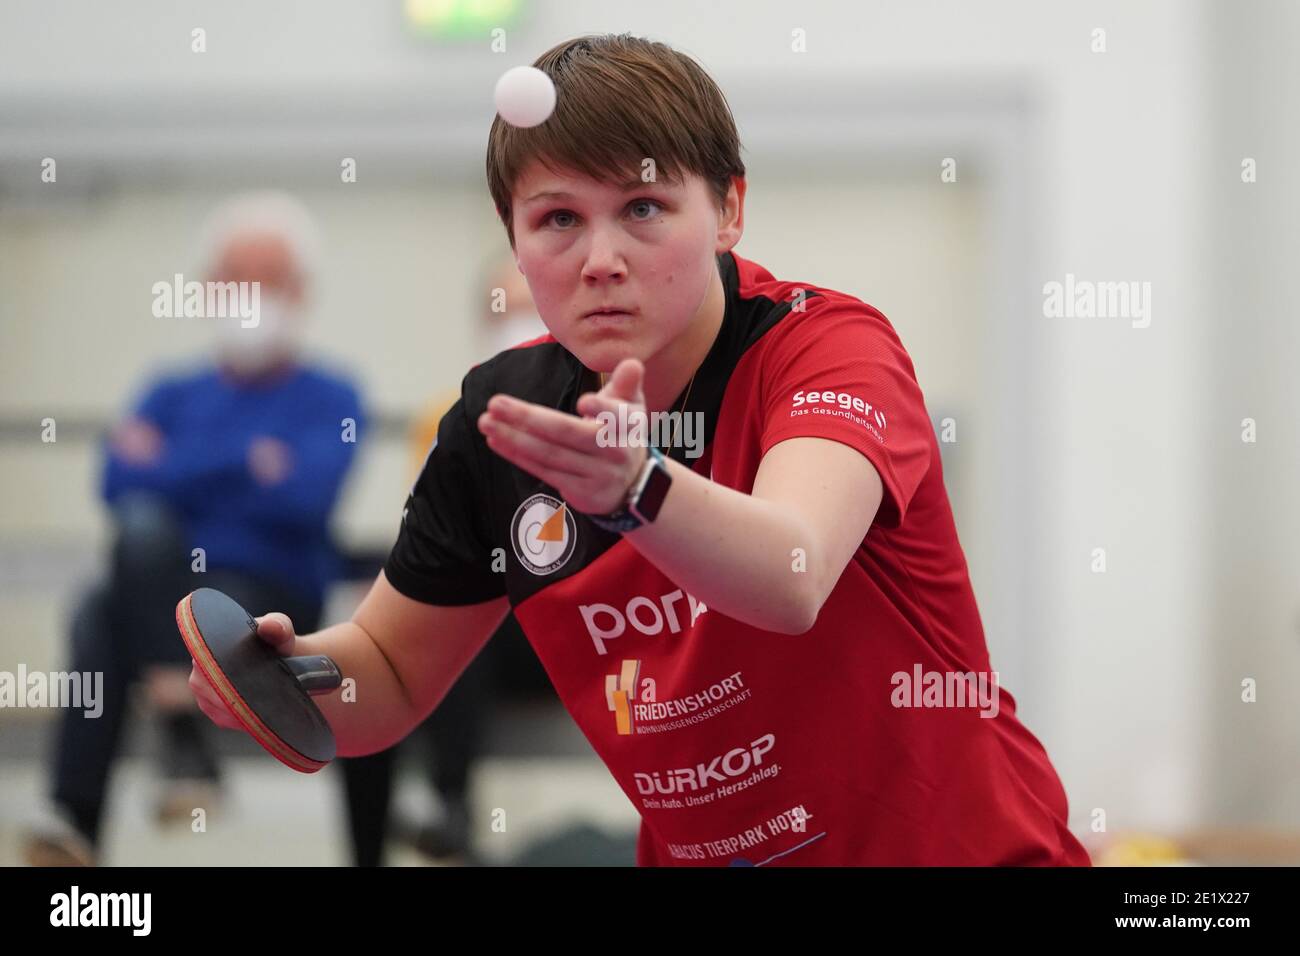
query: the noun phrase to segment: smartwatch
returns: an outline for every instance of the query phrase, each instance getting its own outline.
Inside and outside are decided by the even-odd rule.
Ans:
[[[636,480],[632,483],[624,506],[613,512],[602,515],[586,515],[593,523],[606,530],[619,533],[631,530],[654,521],[660,510],[672,481],[663,454],[653,446],[649,446],[646,461]]]

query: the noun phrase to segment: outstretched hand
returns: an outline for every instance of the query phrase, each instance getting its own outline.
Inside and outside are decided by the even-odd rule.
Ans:
[[[490,449],[554,488],[571,508],[584,513],[604,514],[621,508],[631,485],[646,460],[647,450],[644,445],[628,445],[614,428],[596,418],[604,411],[618,418],[620,405],[626,405],[625,420],[633,421],[636,414],[645,415],[644,365],[634,357],[620,362],[600,392],[588,392],[579,397],[576,407],[580,417],[502,394],[493,395],[477,423]]]

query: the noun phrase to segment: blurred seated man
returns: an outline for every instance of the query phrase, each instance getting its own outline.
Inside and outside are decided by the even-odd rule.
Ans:
[[[163,796],[157,809],[160,819],[189,818],[193,807],[209,807],[217,792],[218,766],[187,682],[191,661],[173,620],[176,603],[199,586],[223,590],[256,616],[272,610],[287,612],[301,634],[318,629],[325,592],[340,564],[327,527],[363,426],[358,389],[342,375],[303,360],[299,351],[315,232],[306,211],[286,194],[256,193],[232,199],[217,211],[208,226],[202,265],[209,281],[257,284],[257,323],[238,317],[170,318],[159,321],[208,323],[216,344],[213,360],[149,380],[132,412],[108,437],[101,490],[113,523],[113,546],[105,577],[87,594],[72,617],[70,670],[104,673],[103,714],[92,720],[71,709],[61,712],[52,763],[51,804],[27,838],[27,857],[35,866],[97,863],[103,806],[133,683],[140,681],[161,717]]]

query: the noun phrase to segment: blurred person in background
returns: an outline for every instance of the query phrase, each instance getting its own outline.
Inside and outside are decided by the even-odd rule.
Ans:
[[[549,680],[512,615],[507,617],[480,654],[472,661],[431,716],[412,733],[427,756],[428,778],[442,811],[419,820],[397,813],[391,823],[394,837],[435,860],[470,859],[472,817],[467,796],[473,763],[482,754],[484,727],[489,710],[505,684],[514,688],[549,691]],[[401,745],[371,755],[341,759],[355,866],[382,866],[384,840],[388,831],[394,774]],[[484,359],[548,333],[512,255],[491,258],[479,286],[483,308],[476,330],[475,351]],[[422,470],[436,437],[439,423],[461,394],[458,386],[445,389],[432,399],[415,419],[410,436],[412,480]]]
[[[200,263],[207,281],[257,284],[258,320],[247,325],[238,315],[197,319],[211,324],[213,356],[194,367],[159,374],[145,384],[129,416],[110,431],[100,489],[114,530],[105,578],[90,589],[71,616],[70,670],[104,673],[104,711],[97,720],[62,710],[51,761],[50,803],[28,833],[25,852],[33,866],[98,863],[104,803],[133,684],[140,681],[160,718],[163,791],[156,810],[160,821],[189,818],[194,806],[210,807],[219,793],[219,765],[186,682],[192,662],[175,626],[174,607],[191,590],[208,586],[225,592],[254,614],[285,607],[318,627],[326,589],[341,567],[329,531],[329,520],[364,426],[358,389],[348,378],[304,359],[302,347],[308,288],[317,240],[314,224],[304,207],[286,194],[265,192],[235,197],[218,208],[206,226]]]

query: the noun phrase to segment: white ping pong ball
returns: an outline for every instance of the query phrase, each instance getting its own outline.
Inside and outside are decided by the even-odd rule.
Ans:
[[[543,71],[531,66],[517,66],[505,72],[496,83],[494,98],[497,111],[504,121],[516,127],[527,128],[537,126],[549,118],[554,109],[556,101],[556,90],[550,77]]]

